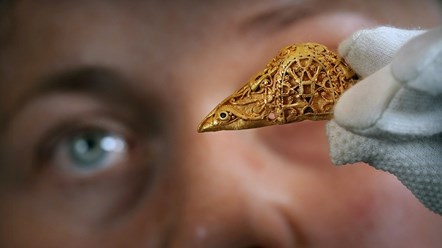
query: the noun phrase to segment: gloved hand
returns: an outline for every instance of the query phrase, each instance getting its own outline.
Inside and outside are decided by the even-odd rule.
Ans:
[[[327,128],[332,162],[338,165],[363,161],[374,167],[394,174],[425,206],[442,216],[442,27],[426,31],[410,31],[384,27],[375,29],[359,31],[340,44],[339,53],[363,79],[343,94],[335,107],[333,120],[328,123]]]

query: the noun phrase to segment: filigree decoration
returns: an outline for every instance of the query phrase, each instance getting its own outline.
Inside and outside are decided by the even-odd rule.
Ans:
[[[309,120],[319,120],[330,119],[333,114],[333,107],[342,93],[357,82],[358,77],[344,60],[321,44],[311,43],[305,43],[289,46],[281,50],[278,55],[269,62],[265,69],[252,78],[240,89],[216,106],[201,123],[198,129],[199,132],[226,130],[235,130],[260,127]]]

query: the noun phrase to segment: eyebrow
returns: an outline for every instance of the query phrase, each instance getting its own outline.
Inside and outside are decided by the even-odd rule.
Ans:
[[[41,82],[37,83],[38,87],[31,91],[32,95],[26,97],[32,98],[37,95],[41,95],[58,92],[83,93],[106,97],[111,96],[116,97],[128,94],[133,94],[124,87],[126,79],[125,79],[120,75],[110,69],[99,67],[82,67],[79,68],[63,71],[43,79]]]
[[[282,29],[288,25],[307,17],[327,11],[328,11],[332,1],[310,0],[294,0],[290,1],[280,1],[280,4],[272,4],[263,11],[253,16],[244,23],[240,31],[250,31],[257,30],[262,32],[263,30],[270,33]],[[320,3],[320,8],[317,7]]]
[[[152,94],[148,96],[142,96],[140,92],[130,87],[130,81],[112,69],[102,67],[86,66],[85,67],[73,68],[56,73],[40,80],[36,83],[37,87],[30,90],[18,100],[18,104],[12,108],[10,112],[6,113],[6,117],[0,120],[0,134],[19,110],[37,98],[52,94],[68,94],[72,93],[76,94],[87,95],[106,103],[106,106],[115,106],[135,113],[137,119],[146,118],[139,115],[143,112],[145,116],[155,111],[155,106],[149,105],[149,102],[158,102],[158,97],[155,98]]]

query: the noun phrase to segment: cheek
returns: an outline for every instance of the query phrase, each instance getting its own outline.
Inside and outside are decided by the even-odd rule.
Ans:
[[[291,162],[303,165],[325,167],[329,167],[331,164],[328,154],[329,153],[327,138],[325,132],[325,121],[306,121],[302,122],[268,128],[263,128],[258,131],[258,137],[265,145],[275,153],[285,158]]]
[[[402,206],[408,196],[406,191],[394,177],[386,173],[374,169],[365,164],[358,164],[338,167],[331,164],[328,155],[328,145],[324,128],[325,122],[315,122],[307,121],[283,126],[261,129],[257,131],[258,138],[276,158],[283,159],[285,166],[293,168],[292,172],[288,171],[273,176],[287,183],[281,190],[294,199],[291,209],[294,213],[299,224],[310,241],[321,247],[347,247],[358,246],[357,242],[368,237],[375,239],[390,227],[386,223],[397,221],[397,217],[404,214],[408,207]],[[391,216],[391,208],[395,208],[395,216]],[[338,240],[343,243],[333,244]],[[272,173],[268,173],[269,178]]]
[[[308,240],[312,242],[314,247],[358,247],[362,240],[369,239],[374,241],[378,236],[389,229],[384,226],[385,222],[394,221],[394,217],[389,216],[391,213],[391,208],[401,203],[401,200],[397,201],[388,198],[397,193],[394,189],[388,188],[394,180],[378,171],[360,164],[349,167],[326,169],[328,175],[322,175],[318,171],[316,181],[303,186],[308,190],[300,191],[297,198],[303,200],[298,210],[298,219],[299,223],[304,229]],[[314,178],[309,181],[314,181]]]

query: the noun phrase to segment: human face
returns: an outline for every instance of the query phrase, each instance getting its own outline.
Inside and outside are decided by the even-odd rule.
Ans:
[[[353,31],[382,23],[406,26],[430,26],[441,19],[432,1],[418,1],[422,13],[417,13],[416,1],[276,1],[272,0],[240,1],[38,1],[19,1],[12,7],[4,33],[0,62],[0,247],[334,247],[441,247],[442,218],[427,210],[392,176],[363,165],[338,168],[330,164],[323,122],[306,122],[284,126],[242,131],[201,134],[196,132],[197,124],[211,108],[255,73],[283,46],[298,42],[315,41],[333,48]]]

